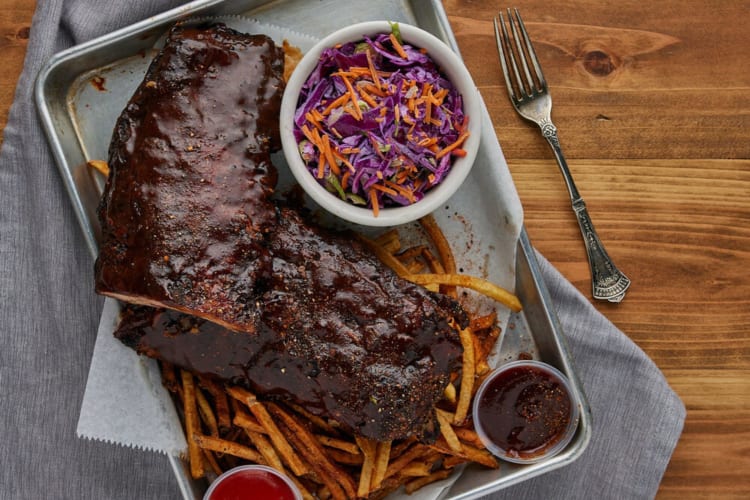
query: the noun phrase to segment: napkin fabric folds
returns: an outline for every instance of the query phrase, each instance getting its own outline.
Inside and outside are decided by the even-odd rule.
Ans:
[[[33,84],[40,68],[55,53],[176,6],[181,2],[165,0],[115,1],[39,0],[33,21],[24,70],[20,76],[0,155],[0,420],[4,434],[0,444],[0,497],[14,499],[42,498],[153,499],[179,498],[180,494],[166,456],[78,438],[75,431],[103,300],[93,293],[93,264],[39,123],[33,97]],[[686,410],[658,369],[639,348],[588,303],[543,257],[537,256],[593,413],[593,436],[585,453],[575,463],[491,495],[491,499],[516,498],[653,498],[682,429]]]

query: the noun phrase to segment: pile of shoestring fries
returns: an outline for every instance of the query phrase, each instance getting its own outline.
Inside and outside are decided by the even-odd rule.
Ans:
[[[297,484],[305,499],[380,499],[401,488],[409,494],[428,484],[447,478],[459,464],[474,463],[491,468],[500,467],[497,459],[486,450],[473,427],[470,416],[472,398],[478,386],[490,370],[487,359],[500,333],[495,312],[472,318],[468,327],[459,330],[463,351],[461,368],[452,378],[435,410],[435,419],[439,428],[439,436],[435,442],[421,442],[414,437],[385,443],[352,435],[334,421],[317,416],[294,404],[262,399],[244,388],[222,385],[214,380],[162,363],[163,382],[177,400],[186,434],[191,477],[211,480],[234,466],[250,463],[269,465],[285,473]],[[428,216],[420,221],[430,243],[403,249],[396,230],[387,232],[374,239],[360,238],[403,278],[456,297],[456,287],[471,288],[496,300],[514,310],[520,310],[520,304],[515,296],[490,282],[456,273],[454,260],[447,242],[432,217]]]

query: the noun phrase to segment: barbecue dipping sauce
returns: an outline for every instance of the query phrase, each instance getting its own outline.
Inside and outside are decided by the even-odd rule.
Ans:
[[[540,454],[560,440],[569,424],[571,412],[571,399],[566,388],[556,377],[536,367],[526,365],[511,368],[499,374],[489,382],[478,404],[477,416],[488,438],[506,452],[506,456],[527,459]]]
[[[219,479],[219,483],[206,495],[206,500],[252,500],[256,499],[273,500],[296,500],[297,497],[288,484],[280,477],[270,471],[259,468],[249,468],[235,471],[231,474]]]

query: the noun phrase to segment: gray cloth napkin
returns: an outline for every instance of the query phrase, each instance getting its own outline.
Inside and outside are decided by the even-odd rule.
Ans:
[[[32,86],[39,69],[54,53],[175,6],[177,1],[140,0],[128,3],[118,0],[40,0],[34,17],[24,70],[19,81],[0,156],[0,381],[0,407],[3,437],[0,443],[0,498],[143,499],[179,498],[178,488],[165,456],[77,438],[75,432],[102,303],[93,292],[93,264],[37,118]],[[592,409],[594,434],[585,453],[575,463],[490,496],[494,498],[653,498],[683,426],[685,407],[647,356],[599,313],[542,256],[538,257]]]

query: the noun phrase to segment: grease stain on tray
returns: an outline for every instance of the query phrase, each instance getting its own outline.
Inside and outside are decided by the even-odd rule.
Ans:
[[[106,92],[107,88],[105,86],[106,80],[105,76],[97,75],[92,78],[89,82],[95,89],[101,92]]]

